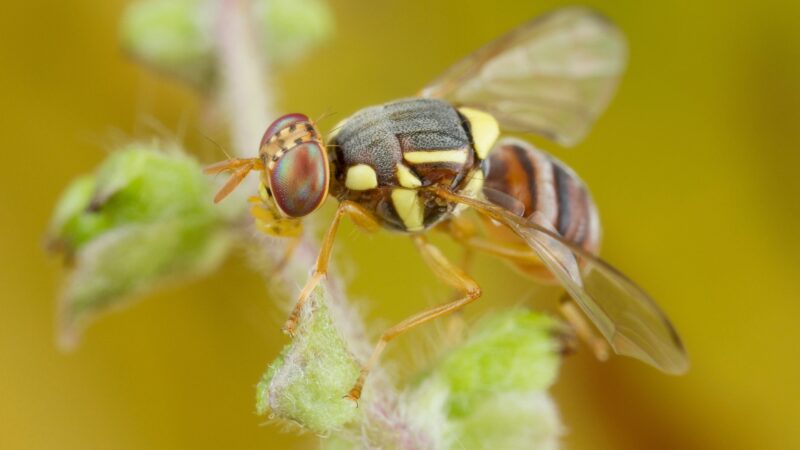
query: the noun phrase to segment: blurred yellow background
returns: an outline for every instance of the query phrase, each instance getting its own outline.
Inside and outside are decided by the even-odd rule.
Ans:
[[[598,364],[584,351],[567,359],[554,392],[566,425],[565,449],[800,449],[800,258],[800,176],[800,61],[799,2],[767,0],[758,2],[588,2],[617,21],[630,42],[630,66],[617,97],[584,143],[570,151],[542,144],[577,170],[592,188],[605,224],[604,256],[645,286],[660,302],[682,334],[693,362],[690,374],[675,379],[626,358]],[[314,437],[283,433],[254,414],[254,384],[285,342],[278,325],[284,315],[267,296],[263,281],[239,256],[210,278],[164,290],[93,324],[77,352],[62,355],[54,345],[54,308],[62,271],[40,246],[53,203],[71,177],[93,169],[120,135],[142,136],[144,117],[153,117],[174,131],[184,117],[191,123],[185,140],[208,160],[222,156],[196,131],[203,105],[189,90],[127,62],[117,46],[117,22],[126,2],[76,0],[68,2],[4,2],[0,9],[0,84],[2,141],[0,195],[0,449],[196,449],[315,448]],[[459,57],[505,31],[562,3],[550,1],[405,1],[332,0],[338,31],[328,44],[278,76],[281,111],[336,112],[329,126],[358,108],[412,94]],[[408,240],[387,233],[365,237],[347,225],[337,246],[336,263],[347,279],[353,297],[364,299],[376,330],[448,294],[423,267]],[[486,295],[471,313],[525,301],[534,291],[529,283],[490,259],[480,258],[475,271]],[[427,329],[392,347],[386,361],[415,357],[415,345],[424,346]],[[414,305],[405,300],[404,290],[419,300]]]

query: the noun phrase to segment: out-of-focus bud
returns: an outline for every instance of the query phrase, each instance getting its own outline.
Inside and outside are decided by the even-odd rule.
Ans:
[[[120,29],[120,37],[123,48],[136,59],[155,70],[180,78],[201,89],[211,89],[217,77],[216,68],[218,46],[214,42],[218,32],[215,20],[224,2],[212,0],[139,0],[129,5],[122,18]],[[253,29],[257,32],[264,60],[279,65],[292,62],[305,55],[331,35],[334,27],[332,13],[324,0],[251,0],[250,5]]]
[[[293,62],[306,54],[315,47],[321,44],[332,35],[334,28],[334,19],[326,0],[253,0],[256,18],[262,26],[258,28],[262,43],[262,47],[271,62],[280,65]]]
[[[557,449],[561,426],[556,408],[546,391],[556,378],[560,360],[561,343],[559,337],[563,330],[555,319],[525,310],[520,309],[494,314],[478,324],[464,343],[447,353],[431,371],[409,393],[411,408],[415,413],[413,420],[428,424],[428,429],[439,430],[438,443],[439,448],[514,448]],[[430,427],[430,423],[439,423],[434,427]]]
[[[228,252],[232,242],[229,227],[235,212],[225,207],[215,207],[210,200],[214,191],[213,181],[202,174],[202,169],[196,161],[176,148],[153,143],[149,144],[132,144],[111,154],[98,168],[94,174],[80,177],[68,187],[56,207],[47,238],[48,247],[63,254],[70,268],[61,296],[59,313],[60,343],[67,348],[75,344],[80,331],[89,319],[99,313],[120,305],[126,300],[174,279],[202,275],[217,267]]]
[[[270,417],[295,422],[304,428],[319,434],[326,434],[338,430],[358,416],[358,410],[352,402],[344,398],[359,376],[359,366],[349,352],[333,323],[326,301],[323,287],[319,287],[307,302],[291,343],[285,347],[278,359],[271,364],[257,386],[257,412],[262,415],[270,413]]]
[[[120,32],[122,46],[130,55],[154,69],[184,79],[196,87],[209,88],[214,78],[215,50],[213,27],[213,2],[206,0],[140,0],[133,3],[126,9],[121,21]]]

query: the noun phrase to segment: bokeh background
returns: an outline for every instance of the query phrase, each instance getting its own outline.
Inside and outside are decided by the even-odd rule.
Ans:
[[[630,40],[630,67],[616,98],[586,141],[571,151],[541,144],[576,169],[592,188],[605,224],[604,254],[658,298],[682,334],[692,358],[692,370],[684,377],[667,377],[637,362],[619,358],[598,364],[585,351],[567,359],[554,393],[566,424],[565,449],[800,449],[800,271],[800,176],[800,30],[800,2],[764,0],[758,2],[588,1],[616,21]],[[117,44],[117,25],[125,1],[6,1],[0,7],[0,130],[2,134],[0,200],[0,449],[314,448],[314,437],[286,434],[254,414],[254,384],[285,342],[278,325],[284,315],[269,297],[261,276],[249,269],[244,257],[234,257],[212,277],[154,293],[124,312],[109,315],[90,327],[81,347],[71,355],[58,352],[54,343],[54,308],[62,272],[58,261],[44,254],[40,244],[54,202],[71,177],[93,169],[119,135],[144,136],[144,118],[153,117],[172,131],[187,121],[186,143],[207,160],[222,157],[197,131],[203,105],[188,88],[160,78],[125,59]],[[562,4],[554,1],[404,1],[331,0],[338,28],[333,38],[308,58],[278,74],[279,109],[337,113],[330,125],[362,106],[410,95],[463,54],[528,19]],[[362,299],[376,330],[448,294],[423,267],[408,240],[384,233],[367,237],[346,225],[335,258],[353,296]],[[514,303],[529,303],[539,290],[491,259],[479,258],[474,272],[486,295],[468,315]],[[420,360],[436,332],[434,326],[399,342],[389,353],[386,361]]]

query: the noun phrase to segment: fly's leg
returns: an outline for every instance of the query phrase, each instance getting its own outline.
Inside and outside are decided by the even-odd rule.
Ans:
[[[568,294],[564,294],[559,301],[559,308],[561,313],[566,319],[577,335],[591,350],[597,359],[601,361],[606,361],[609,356],[609,350],[608,345],[604,338],[597,335],[593,330],[592,326],[589,324],[577,305]]]
[[[274,275],[279,275],[286,266],[291,257],[301,241],[303,228],[300,220],[284,217],[277,210],[262,184],[260,190],[262,195],[250,197],[249,201],[252,205],[250,211],[251,215],[255,220],[255,224],[258,230],[268,235],[283,238],[289,238],[284,248],[283,254],[273,267]]]
[[[218,203],[233,191],[242,181],[250,171],[255,170],[264,171],[264,165],[260,158],[250,158],[248,159],[231,159],[214,164],[204,169],[205,174],[217,174],[229,171],[233,173],[227,182],[220,189],[214,198],[214,202]]]
[[[456,239],[466,247],[494,256],[505,259],[529,263],[541,263],[538,257],[533,251],[505,245],[484,239],[480,238],[471,237],[467,239]]]
[[[460,216],[456,216],[441,224],[442,230],[447,233],[459,242],[466,240],[472,239],[478,234],[477,230],[472,221],[471,221]],[[474,256],[473,248],[465,245],[461,265],[462,270],[468,271]]]
[[[394,338],[417,326],[455,311],[476,300],[481,296],[481,290],[477,283],[458,267],[448,260],[435,246],[431,245],[423,235],[413,235],[412,239],[425,261],[436,275],[445,282],[463,292],[464,296],[459,299],[427,310],[407,318],[384,332],[380,338],[369,359],[362,368],[355,384],[346,397],[354,401],[360,398],[365,380],[370,371],[377,363],[387,344]]]
[[[468,219],[463,216],[453,216],[448,220],[438,225],[438,229],[459,240],[472,238],[479,235],[473,221]],[[444,348],[452,348],[462,342],[466,328],[466,323],[462,311],[458,310],[451,314],[448,319],[445,327]],[[464,244],[460,267],[463,272],[468,273],[474,258],[475,253],[474,249]],[[459,289],[455,289],[450,300],[456,300],[462,297],[462,293]]]
[[[270,236],[285,238],[299,238],[302,234],[302,225],[300,220],[282,216],[276,209],[271,200],[262,198],[255,196],[251,196],[248,200],[252,205],[250,209],[250,214],[255,220],[256,229]]]
[[[586,320],[576,303],[565,293],[559,303],[559,310],[576,333],[579,339],[589,347],[597,359],[603,361],[607,360],[609,355],[608,345],[604,338],[597,335],[590,324]],[[466,239],[459,239],[463,245],[488,254],[505,259],[534,264],[540,263],[538,256],[532,251],[503,245],[488,240],[473,237]]]
[[[313,272],[303,288],[289,317],[282,328],[283,332],[291,336],[294,334],[303,306],[313,290],[326,275],[328,270],[328,266],[337,230],[343,216],[347,215],[359,227],[370,232],[378,230],[380,225],[373,215],[363,207],[351,201],[342,201],[339,205],[333,219],[323,239],[318,257]]]

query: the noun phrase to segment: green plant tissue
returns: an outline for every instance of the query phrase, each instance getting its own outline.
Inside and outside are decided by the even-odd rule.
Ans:
[[[334,325],[325,302],[324,291],[320,286],[308,301],[291,343],[285,347],[280,356],[270,365],[257,386],[256,409],[260,415],[271,414],[271,417],[292,421],[315,433],[326,434],[339,429],[356,418],[359,412],[353,402],[344,398],[359,376],[359,366],[350,353]]]
[[[211,0],[139,0],[129,4],[122,16],[120,27],[120,43],[129,55],[156,71],[176,77],[204,90],[212,88],[219,75],[217,64],[219,47],[215,41],[219,25],[216,21],[221,15],[220,8],[225,7],[225,3]],[[254,0],[249,3],[251,24],[265,61],[279,66],[292,63],[323,43],[333,33],[334,23],[333,16],[326,1],[320,0]]]
[[[212,202],[214,189],[213,180],[203,175],[200,165],[191,157],[172,147],[166,148],[158,143],[136,143],[111,153],[93,174],[79,177],[67,188],[56,206],[47,237],[50,248],[64,254],[70,270],[61,296],[60,317],[63,344],[68,345],[75,339],[81,325],[98,313],[121,304],[128,298],[146,292],[162,283],[176,278],[202,275],[215,268],[227,254],[232,240],[226,225],[234,217],[230,207],[215,207]]]
[[[524,309],[514,309],[490,315],[478,323],[465,341],[445,354],[407,394],[412,408],[416,413],[413,419],[436,431],[437,447],[459,449],[510,449],[523,448],[546,450],[557,448],[561,427],[558,413],[547,391],[557,377],[560,360],[560,344],[558,336],[562,330],[560,324],[553,318]]]
[[[472,411],[474,404],[497,392],[543,390],[548,388],[556,378],[560,359],[558,351],[559,346],[553,332],[559,324],[552,318],[526,310],[510,310],[489,316],[477,325],[465,342],[446,356],[436,369],[438,376],[442,377],[450,389],[449,413],[453,416],[462,416]]]

